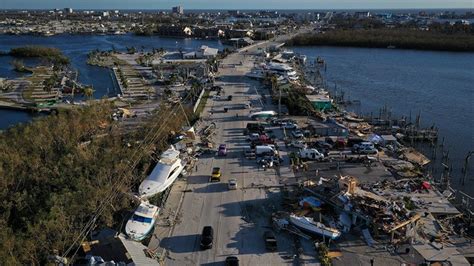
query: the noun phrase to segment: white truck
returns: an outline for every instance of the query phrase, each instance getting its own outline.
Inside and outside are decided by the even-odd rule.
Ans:
[[[278,151],[276,149],[274,145],[268,144],[270,145],[260,145],[255,147],[255,153],[257,156],[261,156],[266,155],[274,156],[278,155]]]
[[[304,159],[313,160],[320,160],[324,159],[324,154],[323,154],[316,149],[312,148],[308,149],[301,149],[299,152],[299,154],[300,158]]]

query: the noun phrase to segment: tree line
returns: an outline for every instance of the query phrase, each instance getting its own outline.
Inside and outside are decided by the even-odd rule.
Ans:
[[[165,122],[163,117],[169,117],[173,107],[163,107],[139,130],[127,133],[111,118],[114,108],[113,103],[103,102],[79,109],[61,110],[56,114],[41,118],[31,123],[15,126],[0,134],[0,228],[0,265],[43,265],[47,263],[49,255],[62,255],[77,237],[84,224],[94,216],[103,199],[112,193],[118,193],[107,205],[101,216],[97,218],[96,228],[110,227],[120,231],[120,225],[134,205],[132,198],[126,193],[141,182],[153,165],[152,161],[153,153],[159,154],[166,147],[170,132],[179,130],[184,120],[184,114],[180,113]],[[155,125],[165,125],[148,148],[143,150],[143,142],[150,131],[156,133]],[[132,171],[130,164],[137,154],[147,154],[138,160],[137,166]],[[117,185],[118,179],[124,182]]]
[[[60,65],[66,65],[70,62],[69,58],[64,55],[58,48],[51,47],[35,46],[25,46],[23,47],[17,47],[10,50],[9,54],[14,57],[34,57],[41,58],[49,60],[54,63]]]
[[[474,34],[456,33],[451,34],[440,32],[435,32],[406,29],[374,29],[346,30],[341,29],[329,31],[324,33],[319,33],[301,34],[296,36],[287,43],[287,45],[294,46],[320,45],[343,46],[378,48],[385,48],[392,46],[402,49],[437,50],[442,51],[455,51],[470,52],[474,51]]]

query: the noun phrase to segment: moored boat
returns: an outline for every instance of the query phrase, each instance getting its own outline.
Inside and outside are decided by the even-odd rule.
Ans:
[[[317,222],[315,222],[312,218],[303,216],[297,216],[292,214],[289,218],[290,223],[299,228],[307,232],[327,237],[331,239],[336,239],[340,237],[341,233],[340,231],[334,228],[329,227],[321,223]]]

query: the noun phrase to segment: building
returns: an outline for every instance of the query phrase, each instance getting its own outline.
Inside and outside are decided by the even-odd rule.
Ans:
[[[167,25],[163,25],[157,28],[157,34],[163,36],[184,37],[188,37],[192,35],[192,30],[190,27],[182,26]]]
[[[177,14],[181,15],[184,14],[184,10],[182,6],[174,6],[176,7],[172,7],[172,12],[173,14]]]
[[[306,98],[310,101],[313,106],[315,110],[320,111],[331,110],[333,107],[333,100],[326,95],[306,95]]]
[[[141,243],[134,241],[122,234],[111,229],[104,229],[99,232],[93,232],[92,241],[83,243],[79,258],[75,265],[124,265],[128,266],[141,265],[158,265],[157,261],[149,257],[147,257],[144,251],[148,248]]]
[[[308,127],[308,128],[311,132],[313,134],[321,136],[326,136],[324,137],[330,136],[347,137],[349,134],[349,130],[343,125],[339,123],[334,120],[329,120],[325,122],[322,122],[314,120],[310,120]]]
[[[207,46],[203,45],[199,50],[183,54],[183,59],[207,59],[214,58],[216,57],[218,53],[218,49],[214,48],[211,48]]]
[[[71,8],[64,8],[64,13],[67,14],[72,14],[73,13],[73,9]]]

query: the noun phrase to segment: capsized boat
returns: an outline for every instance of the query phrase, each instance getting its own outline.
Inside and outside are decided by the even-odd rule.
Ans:
[[[139,189],[139,194],[140,198],[148,198],[153,196],[166,190],[176,179],[184,169],[184,165],[179,157],[180,153],[172,146],[161,155],[160,159],[154,168],[151,174],[140,184]]]
[[[127,222],[125,229],[127,235],[132,239],[136,241],[140,241],[146,238],[152,231],[158,216],[160,208],[145,201],[140,204],[134,212],[131,218]]]
[[[268,118],[276,116],[278,114],[274,111],[258,111],[260,112],[256,112],[249,114],[249,117],[253,119],[264,118]]]
[[[303,216],[297,216],[293,214],[291,214],[289,218],[290,223],[299,228],[307,232],[308,232],[324,236],[334,240],[335,239],[339,238],[341,236],[341,232],[338,230],[334,228],[328,227],[325,225],[321,223],[317,222],[315,222],[312,218]]]

